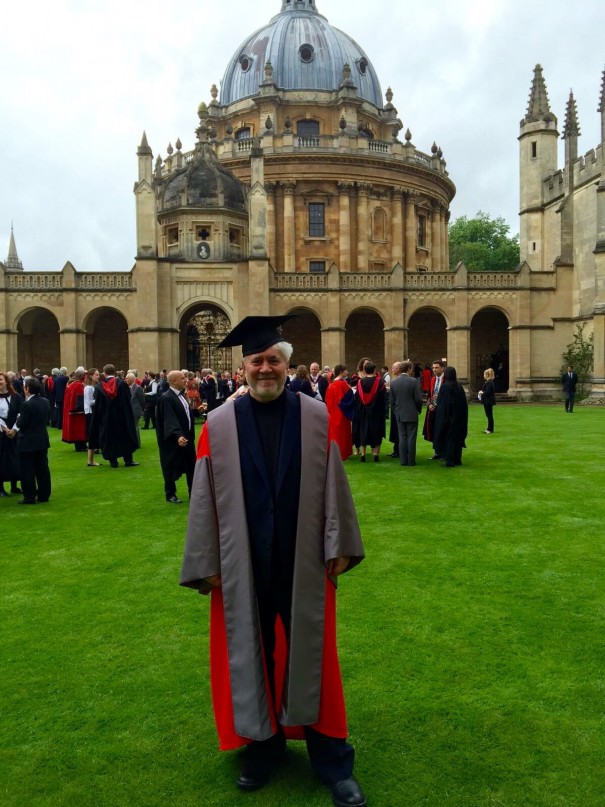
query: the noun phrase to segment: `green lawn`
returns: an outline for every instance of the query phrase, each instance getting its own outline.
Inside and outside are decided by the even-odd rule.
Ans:
[[[562,406],[497,406],[495,435],[485,435],[483,409],[471,406],[468,446],[461,468],[447,469],[428,461],[430,446],[420,440],[417,468],[401,468],[385,446],[381,463],[346,462],[366,545],[367,561],[340,582],[339,637],[352,740],[357,750],[356,772],[372,807],[526,807],[601,807],[605,802],[605,591],[603,463],[605,408],[580,408],[566,416]],[[329,794],[310,774],[303,745],[293,744],[286,767],[260,793],[240,794],[235,787],[239,755],[218,753],[208,687],[207,600],[177,586],[187,508],[164,503],[154,432],[144,433],[139,469],[86,468],[86,457],[52,437],[53,495],[50,504],[19,508],[16,497],[0,500],[3,529],[0,593],[0,804],[4,807],[64,806],[85,807],[187,807],[195,805],[310,806],[330,804]]]

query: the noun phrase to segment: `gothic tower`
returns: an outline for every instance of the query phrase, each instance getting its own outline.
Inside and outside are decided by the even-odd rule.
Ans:
[[[545,264],[544,237],[543,179],[557,170],[557,145],[558,141],[557,118],[551,111],[546,87],[542,73],[542,68],[539,64],[535,66],[526,116],[521,120],[519,141],[520,145],[520,242],[522,246],[521,261],[526,261],[533,270],[543,270],[548,268]]]

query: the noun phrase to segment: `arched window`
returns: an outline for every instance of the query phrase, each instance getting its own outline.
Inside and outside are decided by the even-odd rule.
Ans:
[[[383,208],[377,206],[372,213],[372,240],[377,241],[386,241],[386,214]]]

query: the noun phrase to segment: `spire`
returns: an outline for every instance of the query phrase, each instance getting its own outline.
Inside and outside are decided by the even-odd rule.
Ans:
[[[10,271],[22,271],[23,267],[22,262],[19,260],[16,247],[13,230],[13,224],[11,221],[11,231],[8,256],[5,263],[6,269]]]
[[[572,137],[576,137],[580,135],[580,130],[577,115],[577,106],[571,89],[567,104],[565,120],[562,138],[567,139]]]
[[[147,132],[143,131],[142,139],[137,151],[137,155],[139,156],[152,155],[152,152],[148,144],[146,133]]]
[[[546,87],[542,72],[542,66],[538,63],[534,70],[534,76],[531,87],[527,111],[525,118],[522,123],[538,122],[542,120],[548,122],[557,120],[551,111]]]

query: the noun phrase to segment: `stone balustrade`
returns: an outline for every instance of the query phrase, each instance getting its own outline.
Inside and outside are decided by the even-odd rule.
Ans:
[[[101,290],[105,289],[112,290],[134,290],[134,286],[132,272],[116,272],[112,273],[84,273],[76,275],[76,288],[81,289],[92,289]]]
[[[349,152],[353,154],[366,153],[377,158],[388,158],[400,162],[417,164],[438,174],[447,175],[444,160],[419,151],[412,145],[366,138],[338,135],[298,135],[288,132],[278,134],[271,132],[266,141],[261,137],[261,143],[266,155],[303,152],[322,153]],[[236,158],[250,152],[255,141],[251,138],[236,140],[231,138],[214,143],[214,149],[220,161]],[[179,161],[183,165],[189,164],[195,158],[195,150],[182,153],[180,161],[171,158],[162,165],[162,176],[167,177],[176,169]]]
[[[275,277],[274,291],[293,291],[313,289],[330,289],[338,291],[374,290],[421,291],[427,290],[444,291],[460,288],[473,289],[515,289],[520,287],[518,273],[482,272],[471,272],[466,275],[466,284],[461,283],[455,272],[440,272],[406,273],[395,278],[392,273],[354,273],[344,272],[340,274],[336,285],[328,283],[328,274],[291,273],[277,272]]]

